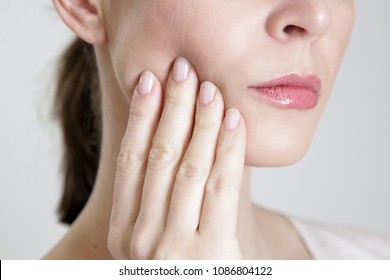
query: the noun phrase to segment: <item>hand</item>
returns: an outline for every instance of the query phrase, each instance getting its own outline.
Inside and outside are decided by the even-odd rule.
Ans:
[[[188,61],[183,58],[178,58],[169,77],[165,91],[166,97],[161,116],[162,88],[161,84],[151,72],[147,71],[142,74],[139,86],[135,89],[131,104],[128,125],[122,142],[118,160],[113,202],[108,240],[108,247],[113,257],[119,259],[240,259],[241,255],[236,234],[236,228],[239,198],[244,162],[246,142],[246,130],[244,120],[236,109],[228,109],[224,120],[224,103],[220,91],[210,82],[203,83],[198,97],[198,77]],[[238,121],[236,129],[234,120]],[[210,100],[213,94],[215,99]]]

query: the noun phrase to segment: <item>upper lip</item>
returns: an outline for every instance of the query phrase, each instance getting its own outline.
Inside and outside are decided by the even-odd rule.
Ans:
[[[302,76],[304,75],[294,74],[289,74],[283,76],[279,78],[274,79],[270,81],[249,87],[250,88],[263,88],[282,87],[301,88],[308,89],[316,93],[320,92],[321,86],[321,81],[318,76],[314,75]]]

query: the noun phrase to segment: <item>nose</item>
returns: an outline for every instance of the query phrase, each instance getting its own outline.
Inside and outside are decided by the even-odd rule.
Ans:
[[[270,13],[266,23],[266,28],[269,35],[275,39],[280,41],[285,42],[295,38],[302,38],[314,41],[323,37],[327,32],[331,19],[331,14],[327,5],[324,0],[284,0],[280,1],[275,1],[275,6],[270,11]]]

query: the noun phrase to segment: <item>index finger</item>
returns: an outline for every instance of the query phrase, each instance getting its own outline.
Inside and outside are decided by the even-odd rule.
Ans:
[[[127,258],[128,254],[129,232],[134,225],[138,215],[141,200],[142,188],[148,155],[151,145],[153,136],[157,127],[161,109],[161,85],[156,77],[150,71],[145,71],[142,75],[139,84],[134,91],[131,103],[128,121],[126,131],[121,144],[117,162],[117,167],[113,197],[113,203],[110,221],[110,227],[108,241],[109,250],[118,254],[116,257],[121,258]]]

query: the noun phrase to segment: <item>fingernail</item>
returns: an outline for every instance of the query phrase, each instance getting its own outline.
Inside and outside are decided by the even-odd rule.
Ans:
[[[206,105],[210,104],[214,98],[216,90],[216,86],[213,84],[209,82],[206,82],[202,83],[200,95],[200,100],[201,104]]]
[[[141,95],[146,95],[150,93],[151,93],[153,87],[154,81],[155,80],[154,76],[151,72],[147,71],[146,71],[142,73],[139,83],[138,90]]]
[[[237,127],[239,123],[240,117],[240,112],[236,109],[232,108],[227,110],[225,119],[224,126],[226,130],[235,130]]]
[[[180,57],[176,59],[173,69],[173,80],[176,82],[182,82],[186,80],[188,76],[190,68],[190,66],[189,61],[182,57]]]

